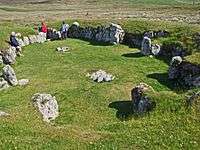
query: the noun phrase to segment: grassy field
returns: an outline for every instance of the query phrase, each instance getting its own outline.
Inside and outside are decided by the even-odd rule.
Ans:
[[[137,49],[131,49],[125,45],[108,46],[104,46],[98,43],[94,43],[73,39],[68,39],[64,41],[57,41],[27,46],[23,50],[24,57],[18,58],[17,63],[13,66],[16,72],[18,79],[25,78],[30,79],[30,84],[25,87],[15,87],[0,92],[0,109],[11,114],[9,118],[0,118],[0,149],[199,149],[200,145],[200,138],[199,113],[186,110],[185,105],[185,97],[190,91],[179,91],[175,89],[172,82],[168,81],[167,76],[168,65],[164,60],[141,56]],[[150,96],[156,101],[157,105],[155,110],[149,114],[139,117],[132,115],[130,109],[131,101],[130,92],[132,88],[140,82],[145,82],[154,88],[155,93]],[[41,116],[33,106],[30,98],[37,92],[45,92],[56,96],[60,110],[60,115],[51,125],[43,122]],[[163,28],[172,31],[177,31],[173,36],[192,32],[200,31],[199,27],[194,25],[170,24],[162,22],[128,21],[121,23],[125,29],[129,31],[153,29],[159,29]],[[5,41],[12,30],[25,34],[29,34],[34,32],[30,26],[26,27],[10,23],[0,24],[0,39],[2,47],[6,48]],[[114,82],[98,84],[89,80],[86,76],[87,73],[97,69],[102,69],[116,76]],[[72,49],[70,53],[62,54],[56,52],[55,49],[59,46],[68,46]],[[85,21],[80,22],[85,25],[102,23],[101,21],[91,22]],[[200,55],[194,55],[187,59],[198,61],[200,60],[195,57]],[[49,23],[50,26],[58,27],[58,23]]]

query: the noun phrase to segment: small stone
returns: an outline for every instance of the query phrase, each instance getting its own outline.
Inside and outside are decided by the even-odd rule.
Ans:
[[[1,111],[0,112],[0,117],[4,117],[5,115],[5,117],[11,115],[5,112]]]
[[[29,79],[22,79],[18,81],[18,83],[20,86],[24,86],[28,84],[29,83]]]

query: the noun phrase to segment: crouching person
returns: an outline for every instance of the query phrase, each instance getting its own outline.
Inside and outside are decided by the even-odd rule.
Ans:
[[[61,39],[66,39],[67,38],[67,34],[69,27],[70,26],[63,21],[60,31],[61,33]]]
[[[12,32],[10,36],[10,44],[11,46],[16,48],[16,53],[18,56],[22,56],[21,52],[22,50],[16,37],[16,36],[15,32]]]

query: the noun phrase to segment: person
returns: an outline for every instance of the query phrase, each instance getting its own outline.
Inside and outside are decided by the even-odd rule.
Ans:
[[[42,21],[41,32],[46,33],[47,33],[47,27],[45,23],[43,22]]]
[[[10,36],[10,44],[11,46],[16,48],[17,55],[21,56],[21,48],[17,39],[16,36],[15,32],[12,32]]]
[[[69,25],[67,24],[63,21],[60,31],[61,33],[61,39],[66,39],[67,37],[67,32],[69,28]]]

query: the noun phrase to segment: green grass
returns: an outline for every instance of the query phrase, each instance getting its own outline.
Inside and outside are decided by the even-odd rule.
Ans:
[[[26,78],[30,79],[30,84],[25,87],[13,87],[0,93],[0,109],[11,114],[9,118],[0,118],[0,149],[198,149],[200,145],[200,137],[199,115],[194,112],[185,110],[185,92],[180,92],[174,91],[172,83],[168,81],[167,76],[168,65],[163,61],[155,58],[145,57],[141,56],[136,49],[131,49],[124,45],[110,46],[92,45],[90,42],[72,39],[68,39],[64,41],[57,41],[27,46],[23,50],[24,57],[18,58],[17,63],[13,66],[16,72],[18,79]],[[140,82],[145,82],[154,88],[155,92],[151,96],[157,103],[156,109],[152,112],[142,117],[135,117],[129,114],[130,110],[130,92],[132,88]],[[60,115],[52,124],[48,124],[42,121],[42,117],[32,105],[31,98],[36,92],[45,92],[56,96],[59,105]],[[103,69],[117,77],[113,82],[98,84],[85,77],[87,73],[99,69]],[[6,24],[0,26],[1,32],[0,38],[2,43],[12,29],[23,33],[27,32],[32,33],[31,29],[20,26],[16,28],[16,25]],[[70,53],[62,54],[56,52],[55,49],[59,46],[67,46],[71,48]],[[137,27],[134,22],[125,24],[127,30]],[[99,24],[96,21],[94,25]],[[110,108],[111,105],[116,108]]]

